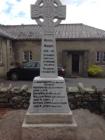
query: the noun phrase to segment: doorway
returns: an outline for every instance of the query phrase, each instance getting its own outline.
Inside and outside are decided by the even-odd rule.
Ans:
[[[72,56],[72,74],[79,74],[79,60],[80,58],[78,53],[73,53]]]

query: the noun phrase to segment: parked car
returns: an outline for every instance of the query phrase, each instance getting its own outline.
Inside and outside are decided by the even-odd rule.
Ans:
[[[18,65],[17,67],[10,69],[7,73],[7,79],[10,80],[31,80],[35,77],[40,75],[40,62],[38,61],[30,61],[32,62],[28,62],[24,64],[21,66]],[[65,73],[65,71],[63,67],[59,66],[58,67],[58,75],[64,77]]]

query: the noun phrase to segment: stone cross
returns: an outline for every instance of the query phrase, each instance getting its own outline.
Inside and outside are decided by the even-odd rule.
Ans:
[[[42,42],[41,55],[41,59],[40,76],[42,78],[56,78],[58,75],[57,60],[56,51],[56,47],[55,30],[55,26],[59,25],[62,20],[65,19],[66,15],[66,6],[62,6],[61,2],[58,0],[36,0],[38,1],[34,4],[36,5],[31,5],[31,18],[34,19],[35,19],[39,26],[41,26],[43,31],[42,36]]]
[[[65,81],[63,77],[58,76],[57,67],[56,49],[55,30],[55,26],[57,26],[65,16],[66,7],[61,5],[60,1],[58,0],[37,0],[36,4],[31,6],[32,18],[36,20],[38,24],[42,27],[42,36],[41,61],[40,76],[34,78],[33,81],[32,93],[31,96],[30,105],[26,114],[22,127],[23,127],[22,134],[22,140],[34,140],[49,140],[56,140],[63,140],[63,139],[67,140],[72,139],[72,140],[76,140],[76,136],[74,131],[77,125],[72,117],[72,113],[69,107],[67,96],[66,87]]]

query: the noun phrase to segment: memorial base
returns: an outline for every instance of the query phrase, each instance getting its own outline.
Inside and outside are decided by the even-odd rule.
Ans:
[[[76,137],[76,130],[77,126],[75,122],[74,120],[71,124],[56,124],[58,123],[54,124],[28,124],[24,121],[26,120],[24,120],[22,128],[22,140],[74,140],[78,139]]]
[[[75,121],[73,118],[72,112],[69,107],[67,98],[66,87],[64,79],[62,77],[52,78],[44,78],[36,77],[33,81],[33,91],[31,95],[30,105],[25,117],[22,127],[22,140],[76,140],[76,130],[77,126]]]

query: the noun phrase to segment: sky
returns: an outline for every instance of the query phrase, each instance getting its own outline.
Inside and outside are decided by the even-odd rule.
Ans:
[[[105,0],[61,0],[62,4],[65,5],[66,5],[66,20],[61,23],[81,23],[94,27],[105,30]],[[30,5],[35,3],[37,1],[35,0],[0,0],[0,24],[9,25],[27,24],[35,24],[35,20],[33,20],[31,19],[30,10]]]

